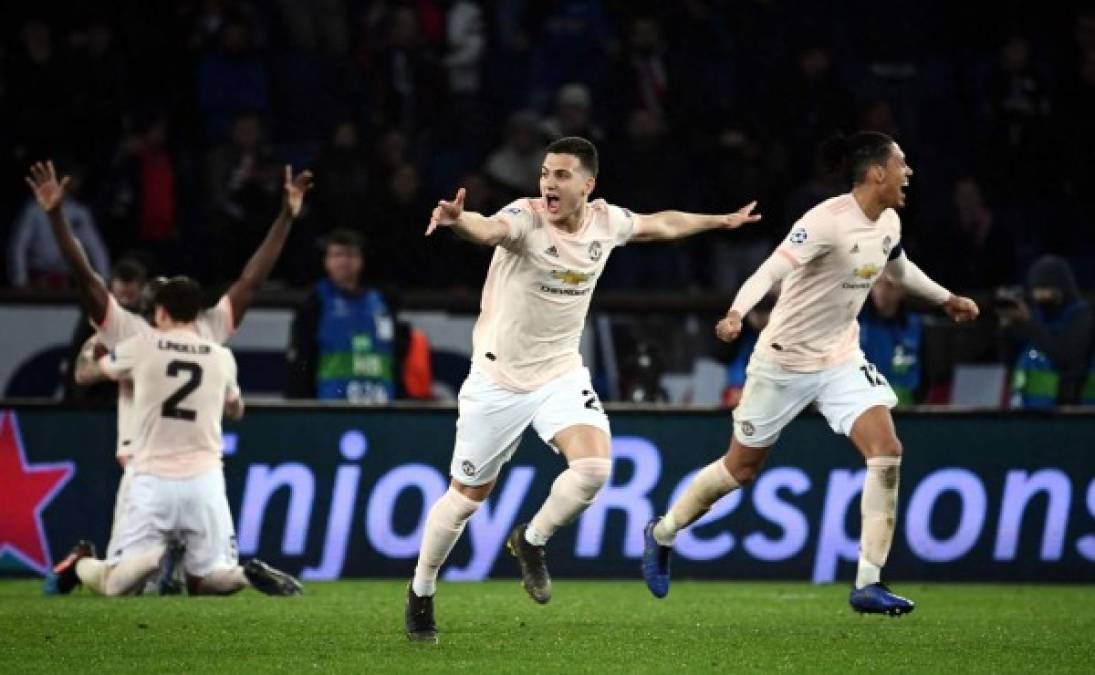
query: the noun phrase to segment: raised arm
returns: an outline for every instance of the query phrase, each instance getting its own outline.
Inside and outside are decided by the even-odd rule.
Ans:
[[[70,179],[66,175],[59,182],[52,161],[34,163],[30,169],[30,175],[25,178],[33,193],[38,204],[47,215],[53,235],[69,270],[75,280],[82,307],[97,326],[105,320],[109,300],[109,291],[102,278],[95,272],[83,248],[72,232],[71,226],[64,217],[62,207]]]
[[[795,261],[781,249],[777,249],[742,285],[725,317],[716,324],[716,334],[721,341],[730,342],[737,338],[741,331],[743,318],[771,289],[794,269]]]
[[[240,276],[226,292],[232,307],[233,324],[239,325],[243,316],[253,301],[255,294],[269,276],[285,244],[294,221],[301,211],[305,193],[312,188],[312,173],[306,170],[294,177],[291,168],[288,164],[285,168],[284,185],[284,195],[281,209],[263,241],[245,266]]]
[[[969,298],[955,295],[931,279],[916,265],[908,258],[904,251],[900,251],[897,256],[888,262],[885,268],[885,273],[889,279],[905,288],[911,293],[941,307],[956,323],[976,319],[979,314],[979,309],[974,301]]]
[[[500,220],[484,216],[480,213],[464,211],[464,203],[466,192],[464,188],[460,188],[452,201],[440,200],[433,211],[425,235],[429,236],[439,227],[449,227],[460,237],[477,244],[488,246],[499,245],[509,233],[508,226]]]
[[[679,239],[713,229],[735,229],[745,224],[759,221],[762,215],[752,213],[757,202],[753,201],[734,213],[719,215],[696,214],[677,211],[664,211],[653,214],[636,216],[634,241],[662,241]]]

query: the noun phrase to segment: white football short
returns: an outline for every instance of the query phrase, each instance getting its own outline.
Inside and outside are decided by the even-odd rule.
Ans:
[[[134,473],[132,457],[130,457],[123,471],[117,491],[110,538],[107,549],[108,553],[115,550],[116,546],[115,537],[122,523],[122,518],[127,508],[129,492],[130,490]]]
[[[746,380],[740,405],[733,412],[735,438],[744,445],[752,447],[769,447],[777,441],[782,430],[809,404],[816,401],[818,410],[826,419],[834,432],[849,435],[856,420],[869,408],[881,405],[891,408],[897,404],[897,398],[887,381],[862,354],[846,362],[818,372],[802,373],[788,371],[754,353],[746,370]]]
[[[113,535],[108,557],[109,564],[116,564],[126,556],[166,543],[171,538],[177,539],[185,545],[184,568],[190,576],[203,577],[214,571],[235,567],[239,561],[234,526],[226,496],[223,470],[217,469],[186,479],[169,479],[137,472],[132,478],[125,510]]]
[[[532,392],[522,393],[506,389],[494,382],[490,377],[473,367],[459,392],[457,430],[450,473],[454,479],[467,486],[483,485],[495,479],[504,464],[510,460],[519,444],[524,430],[531,424],[542,440],[549,445],[559,431],[574,425],[591,425],[611,434],[608,418],[592,385],[589,370],[583,367],[556,378]]]

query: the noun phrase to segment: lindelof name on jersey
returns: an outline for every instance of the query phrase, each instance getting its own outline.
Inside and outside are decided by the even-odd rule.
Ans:
[[[211,346],[204,344],[197,344],[199,345],[178,343],[167,339],[159,339],[157,343],[157,348],[163,351],[171,351],[189,354],[203,355],[211,353]]]

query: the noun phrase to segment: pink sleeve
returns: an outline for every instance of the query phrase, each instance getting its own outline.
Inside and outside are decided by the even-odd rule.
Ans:
[[[505,239],[500,245],[515,252],[523,248],[523,242],[525,237],[532,228],[534,217],[528,199],[519,199],[508,205],[495,214],[494,218],[504,223],[508,228],[508,233]]]
[[[796,267],[804,265],[826,253],[832,248],[831,233],[825,222],[804,217],[795,224],[786,238],[778,247],[777,251],[788,257],[795,262]]]
[[[98,360],[98,367],[105,376],[113,380],[118,380],[130,376],[139,357],[139,353],[146,342],[145,336],[139,335],[127,339],[116,345],[109,354],[105,355]]]
[[[197,321],[199,332],[202,336],[219,344],[226,342],[235,332],[236,328],[230,299],[227,294],[222,296],[216,305],[201,312]]]
[[[108,295],[107,310],[101,325],[96,325],[93,320],[89,322],[100,333],[100,341],[106,348],[111,349],[123,341],[152,329],[147,322],[140,316],[122,307],[112,295]]]
[[[795,259],[781,249],[777,249],[743,284],[739,290],[730,308],[743,317],[770,291],[773,286],[789,274],[795,266]]]
[[[636,221],[635,214],[628,209],[612,205],[608,205],[608,211],[614,234],[614,246],[624,246],[635,236],[636,226]]]

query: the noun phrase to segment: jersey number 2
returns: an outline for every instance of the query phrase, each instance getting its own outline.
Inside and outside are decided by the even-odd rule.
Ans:
[[[182,372],[190,377],[182,386],[163,402],[161,410],[164,417],[193,422],[196,418],[196,410],[178,407],[180,403],[190,394],[200,386],[203,372],[199,364],[187,361],[173,360],[167,366],[166,374],[170,377],[179,377]]]

